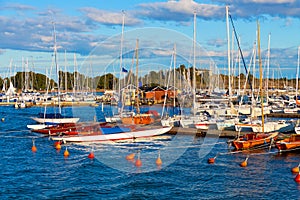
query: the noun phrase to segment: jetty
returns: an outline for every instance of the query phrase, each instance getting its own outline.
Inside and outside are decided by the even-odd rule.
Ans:
[[[209,131],[204,131],[194,128],[186,128],[178,127],[174,127],[167,133],[173,135],[179,134],[190,135],[194,135],[198,137],[211,137],[230,138],[234,138],[238,136],[238,132],[234,131],[220,131],[215,129],[207,130]],[[246,132],[241,132],[240,135],[246,134]]]

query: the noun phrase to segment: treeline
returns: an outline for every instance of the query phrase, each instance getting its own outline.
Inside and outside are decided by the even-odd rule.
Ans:
[[[109,90],[118,88],[118,85],[122,87],[126,86],[128,84],[151,87],[156,86],[161,86],[163,87],[167,85],[172,86],[174,81],[176,88],[183,88],[184,83],[185,84],[193,85],[193,67],[187,68],[183,65],[180,65],[180,67],[175,69],[176,78],[174,75],[174,70],[167,70],[151,71],[147,74],[138,78],[138,83],[136,83],[136,78],[134,73],[129,72],[125,74],[120,79],[110,73],[101,76],[89,77],[77,72],[72,73],[68,72],[59,71],[59,77],[60,88],[63,90],[80,90],[109,89]],[[18,91],[22,90],[25,91],[41,91],[55,89],[58,85],[56,80],[50,79],[43,74],[37,73],[31,71],[29,72],[17,72],[15,76],[3,78],[0,77],[0,89],[7,89],[11,82]],[[218,75],[213,73],[208,70],[202,70],[196,69],[196,87],[202,89],[211,87],[215,87],[227,89],[229,84],[229,79],[227,75],[222,74]],[[280,89],[285,87],[283,86],[295,86],[296,79],[287,80],[285,77],[280,79],[269,79],[269,88],[273,87]],[[243,73],[238,76],[232,76],[230,80],[232,88],[244,87],[246,81],[246,77]],[[254,78],[250,74],[250,81],[254,84],[254,88],[258,88],[259,80],[258,78]],[[246,88],[250,88],[249,84],[246,84]]]

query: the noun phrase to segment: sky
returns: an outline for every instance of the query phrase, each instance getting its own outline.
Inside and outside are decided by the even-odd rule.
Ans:
[[[67,1],[47,0],[40,1],[32,0],[0,1],[0,73],[1,77],[11,76],[18,71],[33,71],[48,75],[55,74],[54,45],[57,49],[57,65],[60,70],[72,71],[77,70],[89,76],[95,76],[102,75],[107,72],[118,72],[121,66],[133,70],[138,59],[140,73],[153,70],[168,69],[174,64],[177,68],[181,64],[188,66],[195,64],[197,68],[213,68],[218,73],[228,74],[227,55],[227,35],[225,6],[229,6],[229,13],[232,18],[237,35],[247,68],[250,69],[254,66],[251,62],[253,55],[257,55],[257,23],[260,23],[260,40],[261,54],[267,77],[267,66],[269,66],[268,77],[283,77],[292,78],[296,77],[298,54],[300,22],[300,1],[292,0],[174,0],[167,1],[151,0],[120,1],[114,0],[92,0],[88,1],[78,0]],[[234,73],[244,73],[242,64],[238,72],[237,51],[237,42],[234,38],[232,26],[229,22],[230,43],[233,50],[231,56],[234,61]],[[267,55],[269,45],[270,47],[270,56]],[[194,40],[196,44],[195,51],[193,50]],[[56,44],[54,40],[54,34],[56,38]],[[268,59],[270,64],[266,64]],[[196,17],[194,21],[194,12]]]

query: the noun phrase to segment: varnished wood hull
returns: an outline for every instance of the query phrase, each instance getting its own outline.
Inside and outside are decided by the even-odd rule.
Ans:
[[[278,134],[277,132],[275,133],[266,134],[262,133],[258,134],[252,133],[247,134],[244,136],[237,139],[232,142],[236,150],[242,150],[249,149],[262,145],[270,144],[273,141],[277,139]]]
[[[300,150],[300,135],[298,134],[292,134],[291,136],[283,140],[276,142],[276,148],[280,151],[286,151],[298,149]]]
[[[154,119],[151,115],[147,114],[140,114],[142,115],[138,115],[126,117],[122,117],[121,120],[123,124],[130,124],[134,125],[132,124],[139,125],[146,125],[154,123]]]

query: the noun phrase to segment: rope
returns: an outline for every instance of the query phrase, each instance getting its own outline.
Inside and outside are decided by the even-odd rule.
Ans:
[[[243,64],[246,74],[248,74],[248,72],[245,62],[243,54],[240,46],[239,39],[238,39],[234,24],[232,18],[230,14],[229,15],[229,16],[234,32],[235,37],[237,41],[237,43],[240,53]],[[247,79],[247,80],[251,90],[252,92],[252,84],[250,78]]]
[[[26,132],[32,132],[29,130],[15,130],[17,131],[12,130],[10,131],[4,131],[0,132],[0,134],[6,134],[13,133]]]
[[[300,147],[296,147],[298,148],[295,148],[287,150],[281,150],[277,152],[281,153],[288,152],[300,150]]]

